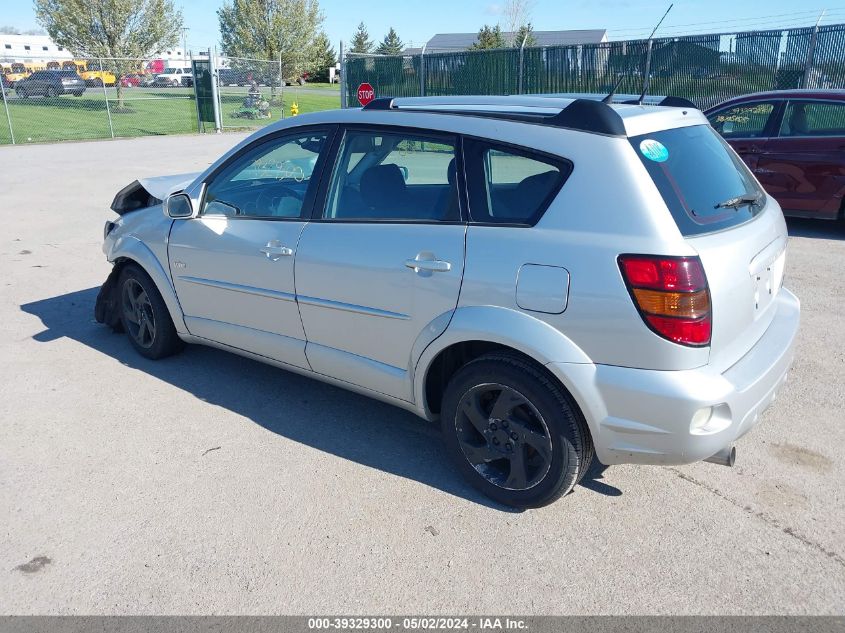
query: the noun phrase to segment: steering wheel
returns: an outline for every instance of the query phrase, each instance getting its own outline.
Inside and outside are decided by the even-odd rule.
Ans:
[[[263,185],[255,203],[259,214],[266,215],[272,215],[277,209],[282,198],[291,197],[302,202],[304,199],[304,195],[285,185],[281,184],[269,184]]]

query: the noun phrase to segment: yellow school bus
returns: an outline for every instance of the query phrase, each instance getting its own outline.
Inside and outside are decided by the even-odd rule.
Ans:
[[[62,63],[62,70],[74,70],[80,74],[86,71],[87,67],[85,61],[81,60],[67,60]]]
[[[81,78],[85,81],[86,85],[93,86],[114,86],[116,82],[116,76],[111,72],[107,70],[101,70],[100,62],[96,60],[86,62],[87,70],[80,73]]]
[[[6,78],[9,85],[13,87],[16,82],[29,76],[32,71],[28,70],[24,63],[17,62],[13,62],[8,65],[8,70],[6,73]]]

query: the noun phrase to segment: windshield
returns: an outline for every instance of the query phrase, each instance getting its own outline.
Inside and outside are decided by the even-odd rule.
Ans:
[[[698,125],[656,132],[631,138],[630,142],[660,192],[681,232],[685,236],[711,232],[745,223],[757,215],[765,203],[765,195],[744,163],[709,125]]]
[[[23,64],[17,63],[11,65],[11,69],[13,73],[20,73],[25,72],[25,68]]]

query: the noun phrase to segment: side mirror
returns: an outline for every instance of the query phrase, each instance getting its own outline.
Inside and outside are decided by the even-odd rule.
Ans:
[[[409,171],[407,167],[405,166],[399,166],[399,168],[402,174],[404,180],[407,182],[409,175]]]
[[[189,218],[193,216],[193,209],[191,199],[187,194],[182,193],[178,193],[169,196],[164,203],[164,209],[167,215],[171,218],[177,219],[184,218]]]
[[[725,134],[729,134],[733,133],[734,125],[733,121],[726,121],[723,125],[721,131],[721,132]]]

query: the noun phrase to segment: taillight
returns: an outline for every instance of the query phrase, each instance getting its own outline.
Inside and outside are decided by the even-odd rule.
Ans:
[[[632,298],[647,325],[660,336],[677,343],[690,346],[704,346],[710,343],[712,324],[712,316],[709,292],[705,272],[698,257],[677,257],[642,255],[619,255],[618,262]]]

